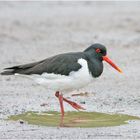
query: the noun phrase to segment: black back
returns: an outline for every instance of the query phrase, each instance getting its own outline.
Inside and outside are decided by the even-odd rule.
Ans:
[[[100,46],[100,45],[95,44],[87,48],[84,52],[70,53],[60,54],[46,59],[38,62],[21,65],[8,68],[4,69],[7,70],[1,73],[3,75],[9,75],[17,73],[22,74],[30,75],[31,74],[41,74],[45,72],[50,73],[65,75],[70,75],[68,74],[72,71],[78,71],[81,67],[81,66],[78,62],[77,64],[78,59],[82,58],[86,60],[87,60],[88,64],[89,71],[90,71],[93,77],[97,77],[102,74],[103,68],[102,60],[99,55],[97,55],[95,51],[96,47],[103,47],[104,50],[104,46]]]

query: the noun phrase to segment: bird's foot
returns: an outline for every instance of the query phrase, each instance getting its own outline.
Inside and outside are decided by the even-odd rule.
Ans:
[[[60,127],[64,127],[64,118],[65,117],[61,116],[60,124],[59,125]]]
[[[81,106],[76,103],[65,98],[63,98],[64,101],[71,105],[71,106],[77,110],[82,109],[83,110],[87,110],[85,108]]]

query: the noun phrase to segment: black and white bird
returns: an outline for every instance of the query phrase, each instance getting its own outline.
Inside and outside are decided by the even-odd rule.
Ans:
[[[103,70],[103,60],[107,62],[118,71],[122,73],[121,69],[114,64],[108,56],[107,58],[107,51],[105,46],[97,43],[90,46],[82,52],[75,52],[60,54],[57,55],[34,63],[32,63],[5,68],[5,70],[0,74],[5,75],[12,75],[17,74],[21,75],[21,74],[31,78],[36,82],[41,85],[45,86],[48,89],[54,90],[55,92],[55,96],[58,97],[60,103],[61,111],[61,119],[63,122],[64,112],[63,101],[67,102],[68,103],[73,107],[78,110],[81,109],[85,109],[79,105],[78,104],[63,97],[63,93],[74,90],[79,89],[91,83],[94,78],[98,77],[102,74]]]

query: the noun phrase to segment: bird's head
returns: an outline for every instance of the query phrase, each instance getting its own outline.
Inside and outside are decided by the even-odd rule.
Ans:
[[[96,58],[101,61],[106,61],[108,63],[119,72],[122,73],[122,70],[110,59],[107,55],[107,51],[105,46],[101,44],[95,43],[97,44],[94,44],[87,48],[84,52],[88,52],[93,54],[95,58]]]

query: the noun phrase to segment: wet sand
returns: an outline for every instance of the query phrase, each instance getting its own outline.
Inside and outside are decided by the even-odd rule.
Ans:
[[[117,64],[121,67],[124,73],[120,74],[113,69],[107,64],[104,63],[104,71],[101,77],[97,79],[92,83],[84,88],[72,93],[88,92],[89,96],[84,97],[66,96],[79,103],[84,102],[86,103],[82,105],[89,111],[93,111],[109,113],[121,113],[138,116],[140,117],[140,83],[139,85],[140,77],[140,53],[140,3],[124,2],[92,3],[56,2],[58,3],[50,2],[0,2],[0,61],[0,72],[5,67],[37,61],[56,54],[66,52],[81,51],[83,50],[93,43],[100,43],[105,45],[108,50],[108,54],[112,59]],[[53,91],[49,91],[30,80],[23,77],[13,76],[0,76],[0,138],[11,138],[15,139],[24,138],[28,139],[35,138],[50,138],[59,139],[63,138],[68,139],[81,139],[88,138],[93,139],[98,138],[117,139],[140,139],[140,122],[136,121],[131,121],[129,125],[126,125],[114,127],[86,129],[78,128],[55,128],[36,126],[14,122],[4,121],[7,116],[32,110],[33,111],[40,111],[55,110],[59,111],[59,104],[57,100],[54,96]],[[66,105],[64,110],[69,111],[73,110],[70,106]],[[46,102],[48,105],[44,107],[39,105]]]

